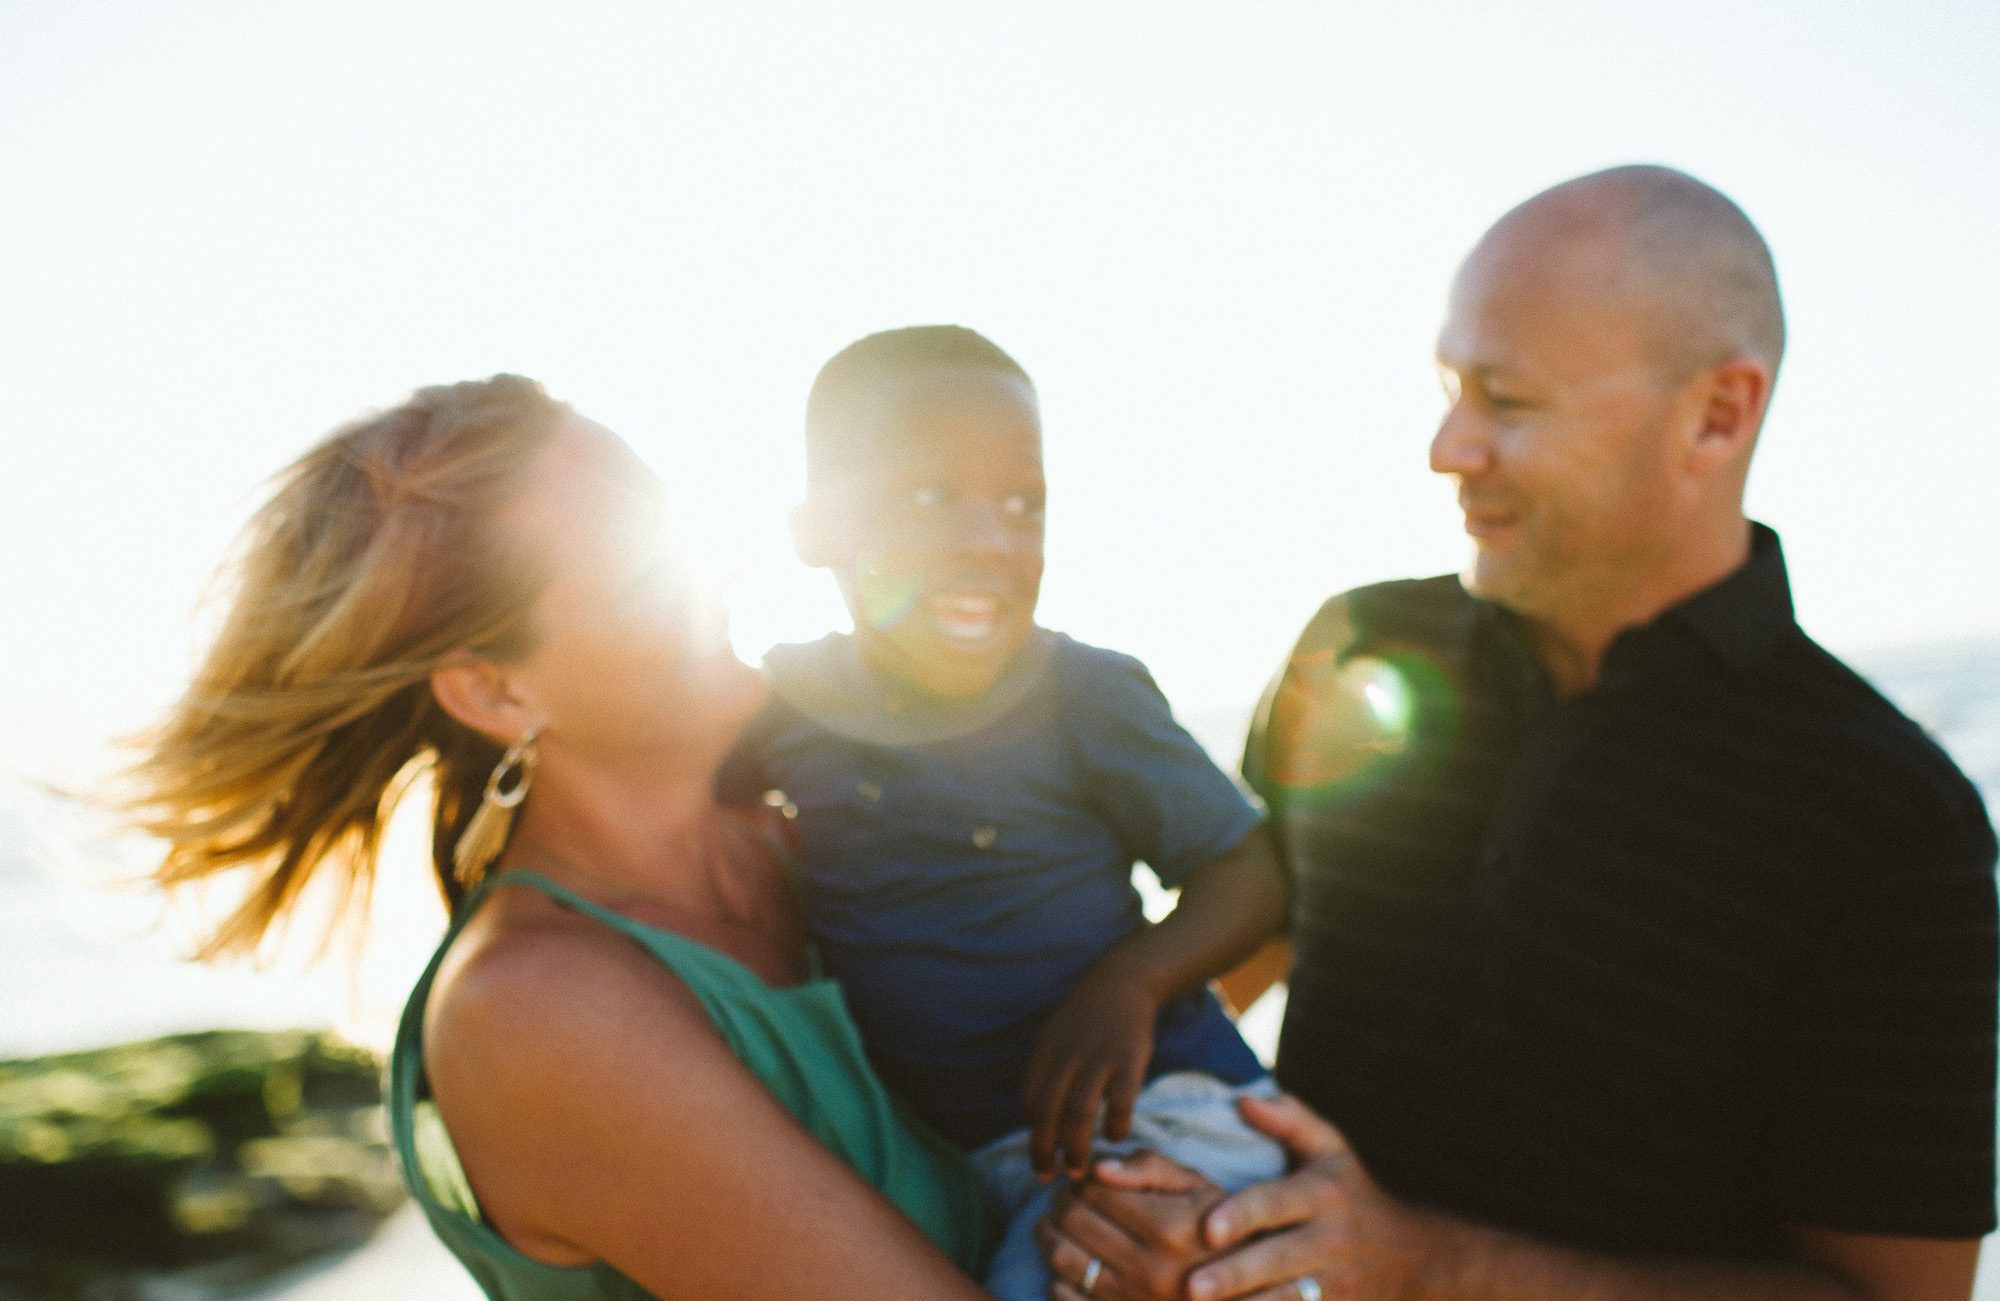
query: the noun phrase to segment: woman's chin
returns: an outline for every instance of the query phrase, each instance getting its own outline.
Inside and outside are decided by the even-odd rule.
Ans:
[[[692,698],[698,701],[702,720],[713,725],[703,729],[704,735],[715,745],[717,762],[733,747],[750,721],[764,705],[770,694],[769,678],[761,669],[744,664],[732,652],[719,657],[697,685],[691,685],[683,699]]]

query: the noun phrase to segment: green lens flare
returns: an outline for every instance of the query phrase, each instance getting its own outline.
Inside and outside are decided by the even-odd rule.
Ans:
[[[1264,736],[1264,767],[1273,789],[1292,799],[1342,798],[1371,789],[1377,777],[1409,761],[1430,762],[1443,753],[1456,724],[1456,692],[1439,667],[1418,656],[1359,655],[1344,660],[1322,649],[1296,655],[1279,687]]]
[[[922,574],[915,567],[890,563],[882,556],[863,554],[857,558],[856,584],[860,616],[873,628],[886,629],[894,626],[910,613],[922,589]]]
[[[1387,736],[1400,740],[1408,735],[1414,712],[1414,693],[1402,672],[1388,661],[1363,657],[1351,662],[1346,673],[1358,679],[1359,692],[1370,715]]]

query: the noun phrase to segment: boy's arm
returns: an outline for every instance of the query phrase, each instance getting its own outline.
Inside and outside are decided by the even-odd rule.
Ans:
[[[1123,1139],[1152,1054],[1154,1023],[1162,1006],[1230,970],[1280,929],[1288,906],[1288,889],[1264,827],[1260,825],[1228,852],[1197,869],[1184,881],[1176,909],[1158,924],[1140,928],[1107,950],[1086,972],[1045,1023],[1028,1069],[1023,1091],[1031,1126],[1031,1155],[1037,1172],[1048,1176],[1060,1167],[1079,1177],[1087,1170],[1101,1107],[1106,1137]]]

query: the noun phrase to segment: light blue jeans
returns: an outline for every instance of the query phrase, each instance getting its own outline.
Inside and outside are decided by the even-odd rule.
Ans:
[[[1240,1088],[1201,1073],[1181,1072],[1161,1076],[1147,1084],[1136,1101],[1129,1138],[1116,1144],[1099,1139],[1093,1149],[1096,1156],[1127,1155],[1141,1148],[1152,1149],[1210,1178],[1230,1193],[1285,1173],[1286,1155],[1279,1144],[1250,1127],[1241,1117],[1234,1103],[1239,1095],[1273,1097],[1279,1090],[1268,1074]],[[1029,1153],[1029,1134],[1026,1128],[1001,1137],[971,1155],[979,1173],[989,1214],[1008,1227],[988,1267],[984,1287],[1002,1301],[1045,1301],[1053,1277],[1034,1240],[1034,1225],[1046,1214],[1061,1180],[1044,1183],[1035,1178]]]

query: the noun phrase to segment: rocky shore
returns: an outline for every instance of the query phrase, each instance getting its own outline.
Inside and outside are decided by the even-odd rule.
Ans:
[[[403,1199],[381,1107],[382,1063],[376,1055],[324,1032],[209,1031],[50,1057],[0,1062],[0,1301],[177,1301],[244,1296],[301,1262],[363,1241]]]

